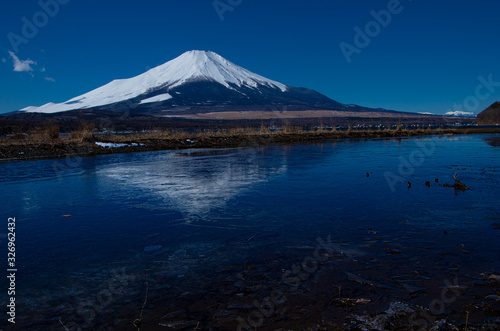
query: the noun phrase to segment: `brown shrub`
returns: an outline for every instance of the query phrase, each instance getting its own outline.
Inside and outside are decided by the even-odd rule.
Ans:
[[[50,121],[40,126],[35,127],[33,130],[29,131],[28,137],[32,140],[42,142],[51,142],[59,139],[60,135],[60,129],[57,123],[53,121]]]
[[[82,121],[79,126],[78,130],[73,133],[73,135],[78,141],[83,142],[94,142],[95,140],[93,133],[95,128],[95,124],[90,122]]]

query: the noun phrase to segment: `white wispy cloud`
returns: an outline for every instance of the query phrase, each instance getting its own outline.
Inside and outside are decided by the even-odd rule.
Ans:
[[[34,70],[31,66],[32,65],[36,65],[36,62],[29,59],[24,60],[20,60],[13,51],[9,51],[9,53],[12,59],[14,67],[13,71],[18,72],[29,72]]]
[[[44,77],[46,81],[53,82],[55,82],[55,79],[50,77]]]
[[[2,62],[5,63],[7,62],[7,59],[3,58],[2,57]]]
[[[46,68],[41,68],[40,70],[41,72],[45,72],[46,70]]]

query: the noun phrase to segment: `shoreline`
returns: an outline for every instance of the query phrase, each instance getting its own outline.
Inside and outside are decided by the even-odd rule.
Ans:
[[[398,138],[439,135],[474,134],[491,134],[500,133],[500,127],[494,128],[471,127],[470,128],[430,129],[411,129],[361,130],[351,129],[343,131],[321,129],[308,131],[292,129],[275,130],[263,129],[259,130],[244,128],[213,132],[163,132],[120,134],[106,134],[90,133],[83,135],[76,133],[51,139],[47,134],[35,136],[14,136],[0,139],[0,161],[5,162],[47,159],[56,159],[70,157],[86,157],[115,154],[169,150],[238,148],[247,147],[257,147],[272,144],[283,144],[312,143],[335,139],[359,139]],[[96,142],[108,144],[117,144],[114,148],[98,146]]]

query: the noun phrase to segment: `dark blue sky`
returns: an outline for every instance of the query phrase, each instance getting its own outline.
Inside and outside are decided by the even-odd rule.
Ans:
[[[474,1],[399,0],[370,1],[352,0],[219,0],[231,9],[223,12],[221,20],[212,0],[151,0],[147,1],[41,0],[41,3],[59,3],[58,13],[45,14],[38,0],[1,2],[0,9],[0,114],[32,105],[38,106],[48,102],[62,102],[119,78],[129,78],[174,58],[186,51],[196,49],[213,51],[233,62],[261,75],[288,85],[312,88],[340,102],[407,111],[443,113],[457,107],[478,113],[500,97],[500,74],[500,2],[494,0]],[[349,64],[341,49],[340,44],[356,47],[354,27],[364,31],[368,25],[370,42],[359,40],[356,52],[351,54]],[[390,22],[376,23],[371,11],[379,12],[392,10]],[[478,89],[480,76],[494,82]],[[37,31],[26,29],[26,22],[39,24]]]

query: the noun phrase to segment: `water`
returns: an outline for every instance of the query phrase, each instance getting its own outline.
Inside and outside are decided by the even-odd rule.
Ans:
[[[340,296],[370,299],[371,303],[359,309],[374,312],[396,299],[425,306],[439,295],[445,280],[458,277],[460,282],[470,284],[480,280],[481,274],[500,273],[500,246],[498,242],[500,215],[500,147],[488,144],[485,139],[495,135],[470,135],[396,139],[326,141],[319,144],[283,145],[252,149],[170,151],[55,160],[0,163],[1,196],[4,217],[16,217],[16,260],[18,271],[16,279],[17,328],[61,330],[61,321],[70,329],[136,329],[133,324],[143,309],[142,326],[146,329],[170,329],[160,324],[194,329],[199,321],[200,327],[233,330],[256,311],[254,302],[264,302],[275,290],[279,292],[270,312],[254,323],[262,330],[284,327],[303,327],[315,325],[320,321],[340,322],[356,308],[340,312],[332,308],[331,299]],[[454,173],[471,190],[456,192],[442,184],[454,184]],[[473,300],[473,293],[462,302],[451,302],[448,307],[458,310]],[[483,313],[477,313],[476,320],[486,319]],[[421,289],[413,292],[406,285]]]

